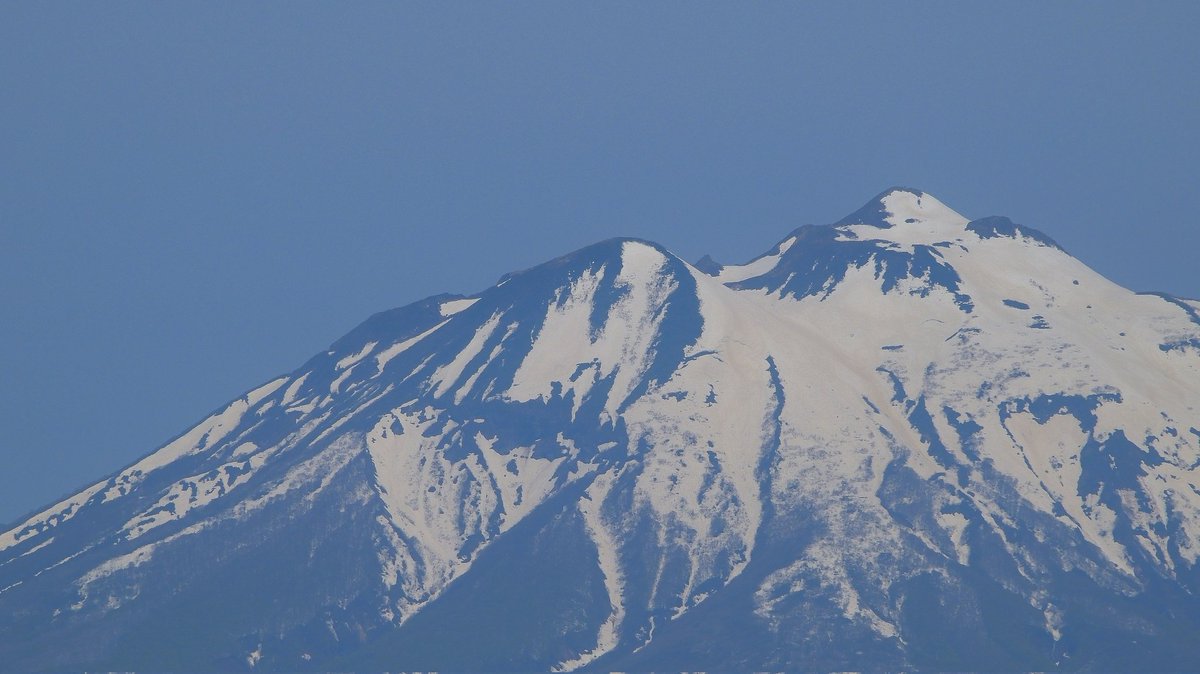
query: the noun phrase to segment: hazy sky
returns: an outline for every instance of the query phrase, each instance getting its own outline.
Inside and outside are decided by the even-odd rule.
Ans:
[[[517,270],[610,236],[634,235],[660,242],[690,260],[709,252],[722,261],[741,261],[761,252],[799,224],[832,222],[891,184],[928,190],[970,218],[999,213],[1043,230],[1100,272],[1127,286],[1198,297],[1200,110],[1200,3],[953,2],[945,3],[387,3],[3,3],[0,7],[0,521],[8,520],[135,460],[244,390],[297,366],[370,314],[442,291],[472,293]]]

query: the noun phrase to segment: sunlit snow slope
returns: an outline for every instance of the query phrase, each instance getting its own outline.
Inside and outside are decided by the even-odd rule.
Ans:
[[[1200,644],[1200,301],[1125,291],[1076,261],[1044,234],[1001,217],[968,220],[926,193],[894,188],[834,225],[801,227],[747,265],[692,267],[655,243],[609,240],[516,274],[471,298],[440,296],[374,316],[302,367],[247,393],[139,462],[31,516],[0,536],[0,669],[893,669],[1195,668]]]

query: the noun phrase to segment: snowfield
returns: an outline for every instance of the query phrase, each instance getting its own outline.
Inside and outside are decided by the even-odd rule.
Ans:
[[[606,241],[515,275],[471,298],[438,297],[377,315],[300,369],[250,392],[140,461],[0,534],[0,660],[19,668],[180,668],[201,662],[204,668],[278,669],[401,668],[574,670],[579,668],[930,669],[1186,668],[1200,653],[1193,640],[1200,616],[1200,303],[1121,289],[1072,257],[1042,233],[998,217],[969,220],[925,192],[893,188],[836,225],[799,228],[750,263],[701,271],[656,244],[632,239]],[[470,645],[475,624],[490,636]],[[186,643],[178,651],[145,644]]]

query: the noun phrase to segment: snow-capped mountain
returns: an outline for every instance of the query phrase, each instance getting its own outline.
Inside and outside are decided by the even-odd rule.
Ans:
[[[472,297],[441,296],[375,315],[304,365],[243,395],[143,459],[0,534],[0,669],[910,669],[1195,668],[1200,648],[1200,301],[1125,291],[1070,256],[1045,235],[999,216],[969,220],[922,191],[893,188],[837,224],[801,227],[746,265],[688,264],[653,242],[611,239],[519,273]]]

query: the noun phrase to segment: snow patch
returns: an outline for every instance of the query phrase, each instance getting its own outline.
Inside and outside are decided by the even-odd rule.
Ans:
[[[374,340],[364,345],[359,351],[344,357],[338,361],[335,366],[335,370],[344,370],[357,363],[370,354],[378,343]]]
[[[401,341],[386,348],[376,355],[376,363],[378,372],[382,373],[386,365],[394,358],[429,336],[448,323],[448,319],[439,323],[433,327],[413,337]]]
[[[440,312],[443,317],[449,317],[465,310],[477,302],[479,298],[467,298],[463,299],[452,300],[441,303],[439,307]]]
[[[602,503],[613,487],[616,476],[611,473],[597,475],[578,505],[584,520],[585,527],[596,547],[600,569],[604,579],[604,584],[609,598],[610,614],[599,628],[596,645],[591,649],[580,653],[574,658],[561,662],[552,669],[558,672],[571,671],[585,666],[615,648],[619,642],[619,632],[625,616],[624,596],[624,578],[621,568],[618,538],[608,529],[601,513]]]

